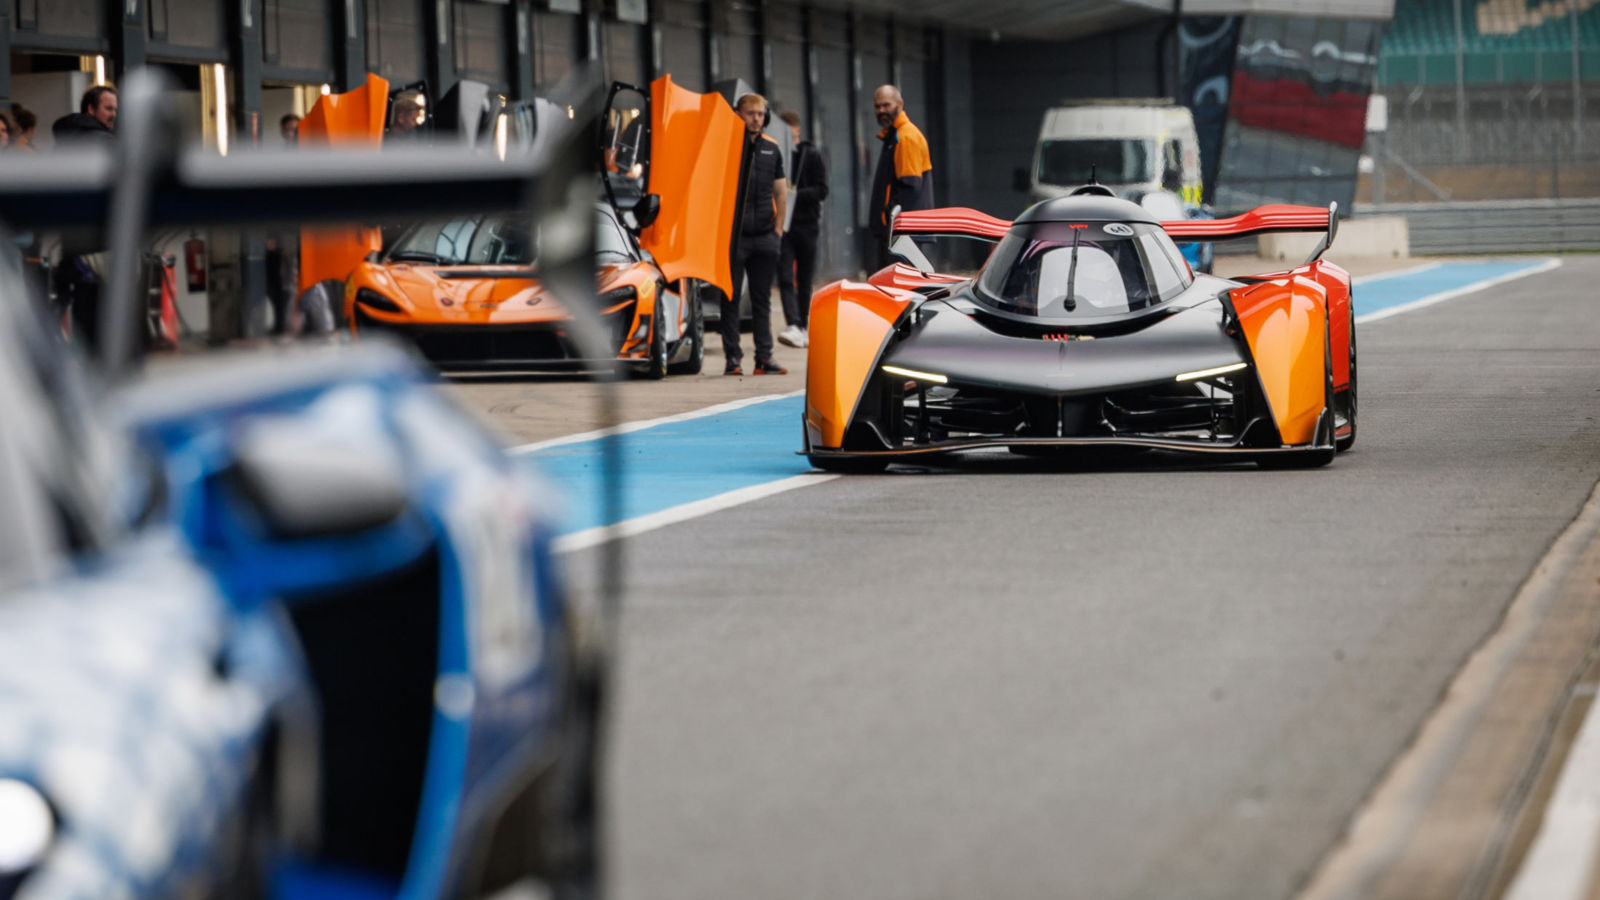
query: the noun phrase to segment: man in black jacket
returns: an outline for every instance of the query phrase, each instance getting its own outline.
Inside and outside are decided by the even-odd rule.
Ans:
[[[81,99],[79,112],[66,115],[56,120],[52,126],[52,134],[58,144],[81,140],[109,140],[114,137],[118,106],[118,95],[114,88],[104,85],[98,85],[86,91]]]
[[[736,290],[733,297],[724,299],[720,317],[726,375],[742,375],[742,353],[739,342],[739,284],[748,276],[756,357],[752,375],[780,375],[788,372],[772,358],[773,342],[770,326],[770,295],[778,261],[787,201],[787,183],[783,158],[776,141],[762,132],[767,118],[767,103],[763,96],[749,92],[736,99],[735,110],[746,124],[740,173],[744,180],[738,230],[733,255],[732,280]]]
[[[61,262],[54,269],[54,292],[58,303],[63,304],[70,313],[73,339],[91,353],[98,352],[101,339],[99,332],[101,279],[96,261],[98,248],[91,244],[81,246],[75,242],[63,242]],[[80,100],[80,111],[59,118],[51,126],[56,146],[114,141],[118,102],[117,90],[107,85],[97,85],[86,91]]]
[[[778,114],[794,133],[795,146],[789,166],[793,176],[794,209],[789,229],[783,235],[778,271],[779,290],[787,326],[777,339],[788,346],[805,347],[808,343],[807,330],[820,227],[821,204],[828,194],[828,180],[825,156],[815,145],[802,139],[801,118],[797,111],[789,109]]]

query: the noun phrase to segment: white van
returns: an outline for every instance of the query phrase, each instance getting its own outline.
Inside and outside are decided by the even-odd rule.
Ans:
[[[1192,115],[1187,108],[1166,99],[1115,99],[1078,100],[1045,112],[1030,172],[1019,172],[1018,187],[1029,191],[1029,203],[1065,195],[1093,178],[1121,196],[1164,188],[1179,194],[1185,204],[1198,207],[1201,200],[1201,172],[1198,142]]]

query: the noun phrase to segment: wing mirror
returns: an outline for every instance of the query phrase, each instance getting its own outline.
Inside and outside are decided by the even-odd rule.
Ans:
[[[633,218],[638,229],[648,228],[659,216],[660,208],[660,195],[653,193],[649,193],[644,195],[632,210]]]
[[[291,425],[258,427],[236,443],[230,482],[249,500],[273,538],[291,540],[359,533],[392,522],[406,509],[408,500],[400,463],[376,446],[371,453],[355,447],[316,440]]]

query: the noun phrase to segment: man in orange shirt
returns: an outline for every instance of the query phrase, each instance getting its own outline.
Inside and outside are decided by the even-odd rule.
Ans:
[[[869,229],[874,238],[875,269],[888,264],[889,214],[896,207],[905,210],[933,209],[934,203],[931,175],[931,156],[926,138],[905,114],[903,97],[897,87],[886,84],[877,88],[874,97],[874,112],[881,129],[878,136],[882,144],[871,191],[869,210]]]

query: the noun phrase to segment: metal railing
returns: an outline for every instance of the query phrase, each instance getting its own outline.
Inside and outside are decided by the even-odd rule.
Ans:
[[[1358,209],[1361,215],[1400,215],[1407,219],[1411,253],[1419,255],[1583,251],[1600,250],[1600,198],[1585,199],[1365,204]]]

